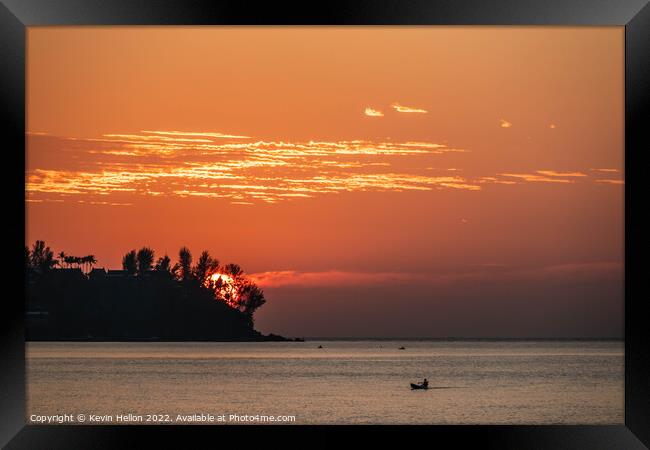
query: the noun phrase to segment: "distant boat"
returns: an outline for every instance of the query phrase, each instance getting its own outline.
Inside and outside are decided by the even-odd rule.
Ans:
[[[323,348],[322,345],[320,345],[316,348],[322,349]]]
[[[399,347],[399,350],[405,350],[405,348],[406,347],[403,346]]]
[[[421,384],[417,384],[411,383],[410,385],[412,390],[420,389],[424,389],[425,390],[430,388]]]

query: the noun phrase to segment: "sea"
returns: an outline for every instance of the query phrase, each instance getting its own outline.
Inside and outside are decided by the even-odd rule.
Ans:
[[[624,341],[576,340],[375,340],[371,339],[309,340],[302,342],[262,342],[236,343],[186,342],[29,342],[26,346],[26,421],[32,423],[99,425],[103,424],[282,425],[307,424],[624,424]],[[410,385],[426,378],[430,381],[428,390],[412,390]]]

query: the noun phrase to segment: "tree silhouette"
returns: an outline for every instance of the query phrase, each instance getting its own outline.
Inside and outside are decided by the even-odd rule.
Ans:
[[[228,263],[224,268],[224,272],[234,278],[238,277],[243,274],[243,271],[239,265],[231,263]]]
[[[126,271],[131,275],[135,275],[137,271],[137,258],[135,250],[132,250],[125,254],[122,260],[122,268]]]
[[[171,267],[171,258],[166,254],[162,257],[158,258],[153,270],[157,272],[157,273],[166,275],[169,278],[176,278],[176,275],[179,269],[178,263]]]
[[[151,270],[154,260],[154,250],[150,248],[146,247],[142,247],[137,253],[136,260],[137,258],[137,270],[138,274],[143,274],[150,270]]]
[[[212,257],[207,250],[203,251],[193,267],[191,251],[183,246],[179,252],[179,262],[173,266],[168,254],[158,259],[154,265],[154,250],[147,247],[127,252],[122,259],[122,267],[129,275],[142,274],[154,267],[156,275],[151,277],[111,277],[107,280],[86,276],[97,262],[94,255],[74,256],[59,251],[60,261],[55,260],[53,251],[42,241],[36,241],[32,247],[25,246],[25,278],[28,296],[40,307],[45,304],[53,318],[46,335],[56,340],[63,336],[81,338],[100,335],[106,337],[131,337],[131,331],[136,335],[178,337],[192,336],[202,339],[219,336],[226,338],[260,336],[253,328],[253,316],[256,310],[266,302],[263,292],[244,272],[238,264],[229,264],[221,268],[217,259]],[[55,272],[47,276],[41,276],[58,263],[70,267],[83,268],[85,273]],[[97,310],[86,308],[89,294],[101,304]],[[113,326],[124,327],[113,335]],[[215,280],[210,277],[216,273],[222,275]],[[183,320],[188,320],[188,326],[183,325]],[[124,322],[123,317],[133,318]],[[66,299],[61,302],[50,299]]]
[[[69,269],[71,265],[75,263],[75,261],[76,257],[68,255],[67,254],[64,258],[64,262]]]
[[[238,309],[249,317],[252,322],[253,313],[266,302],[262,290],[252,282],[246,282],[240,289],[237,304]]]
[[[181,280],[186,281],[192,279],[192,267],[191,269],[192,258],[190,250],[186,247],[182,247],[179,252],[179,256],[180,274]]]
[[[42,274],[52,268],[58,262],[54,259],[54,255],[50,248],[45,246],[45,242],[41,240],[37,240],[33,246],[31,253],[31,266]]]
[[[154,270],[159,271],[169,272],[171,269],[171,260],[168,255],[165,254],[164,256],[159,258],[156,263],[154,267]]]
[[[86,272],[90,272],[90,269],[91,271],[93,265],[97,262],[94,256],[95,255],[88,255],[83,257],[82,256],[81,260],[85,266],[86,270]]]
[[[63,263],[65,263],[67,255],[66,255],[64,251],[60,251],[62,252],[59,252],[57,256],[58,256],[59,260],[59,265],[63,266]]]
[[[204,250],[201,254],[194,269],[194,275],[200,285],[204,286],[208,286],[210,283],[210,276],[218,270],[219,264],[218,260],[212,258],[207,250]]]
[[[28,247],[29,246],[25,246],[25,271],[28,272],[31,267],[31,262],[30,251]]]

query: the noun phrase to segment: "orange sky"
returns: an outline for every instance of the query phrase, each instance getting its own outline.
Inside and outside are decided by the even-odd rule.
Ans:
[[[261,331],[311,336],[622,336],[623,314],[623,28],[415,27],[55,27],[28,28],[27,101],[27,242],[43,238],[53,249],[73,254],[95,254],[101,266],[118,267],[123,253],[146,244],[175,258],[179,247],[209,250],[223,262],[238,262],[264,286],[268,302],[256,316]]]

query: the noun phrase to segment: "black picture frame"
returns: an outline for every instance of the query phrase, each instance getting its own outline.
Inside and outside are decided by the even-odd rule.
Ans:
[[[4,156],[9,159],[3,175],[5,207],[4,227],[11,237],[9,264],[4,269],[6,282],[21,278],[25,227],[24,181],[25,157],[25,39],[27,26],[86,25],[458,25],[484,25],[625,26],[625,426],[477,426],[357,427],[295,426],[285,427],[91,426],[38,426],[25,424],[24,306],[20,291],[3,297],[2,345],[5,363],[0,371],[2,391],[2,418],[0,422],[0,443],[9,448],[127,448],[156,442],[157,446],[187,448],[187,443],[199,438],[218,443],[226,432],[234,439],[248,440],[252,434],[306,444],[313,442],[335,445],[339,441],[330,431],[362,433],[365,438],[380,441],[390,434],[413,443],[453,443],[455,449],[467,445],[506,449],[640,449],[650,445],[650,356],[648,330],[646,267],[644,251],[648,246],[644,191],[647,183],[645,155],[650,149],[647,120],[650,115],[650,7],[647,0],[446,0],[336,0],[296,3],[282,2],[150,0],[146,1],[70,0],[3,0],[0,6],[0,53],[2,67],[0,85]]]

